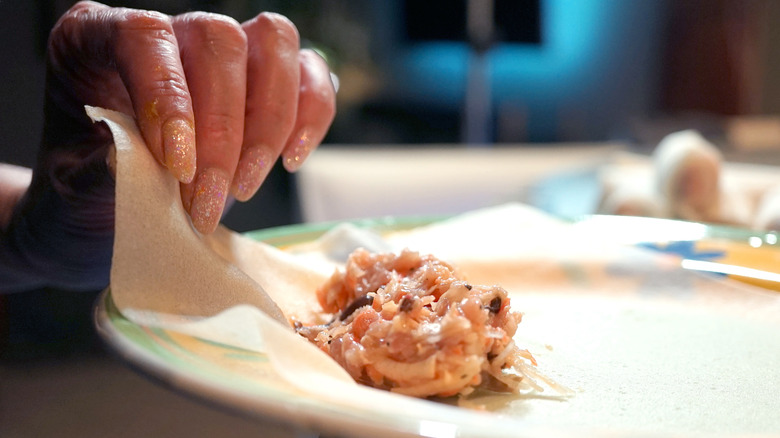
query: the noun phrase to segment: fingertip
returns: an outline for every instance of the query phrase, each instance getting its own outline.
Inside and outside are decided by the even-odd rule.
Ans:
[[[290,172],[298,171],[312,151],[322,142],[335,116],[335,85],[326,63],[320,55],[311,50],[301,50],[299,54],[300,66],[300,84],[299,101],[297,111],[296,125],[291,136],[287,140],[282,154],[284,167]]]
[[[194,190],[190,206],[190,214],[194,228],[204,234],[209,234],[216,230],[222,215],[227,200],[230,181],[224,172],[215,168],[209,168],[202,172],[195,181]]]
[[[271,148],[263,145],[259,145],[247,149],[243,151],[238,164],[231,188],[231,192],[238,201],[244,202],[252,198],[264,181],[269,173],[278,153],[274,154]]]
[[[169,169],[176,179],[185,184],[192,182],[195,176],[197,159],[196,155],[195,140],[195,131],[192,123],[184,119],[176,117],[169,120],[163,125],[162,132],[163,151],[166,167]]]
[[[288,144],[283,151],[283,165],[288,172],[295,172],[299,170],[316,145],[317,144],[314,140],[309,129],[303,128],[295,135],[288,140]]]

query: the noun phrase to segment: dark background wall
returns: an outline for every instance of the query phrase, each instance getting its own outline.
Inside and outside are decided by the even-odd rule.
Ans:
[[[724,119],[735,116],[772,115],[780,111],[780,87],[774,79],[780,74],[780,30],[770,24],[780,19],[780,3],[769,0],[692,0],[681,2],[662,0],[523,0],[525,6],[506,9],[499,0],[496,7],[502,15],[493,45],[485,52],[487,85],[488,133],[485,139],[498,145],[543,144],[551,142],[623,140],[650,144],[671,130],[697,126],[718,141],[726,138]],[[109,0],[112,5],[157,9],[172,14],[199,8],[224,13],[242,21],[265,9],[291,16],[301,32],[303,44],[320,49],[341,79],[339,112],[325,144],[352,145],[446,143],[459,147],[464,139],[464,104],[473,53],[464,32],[452,36],[452,23],[435,29],[437,8],[442,8],[441,2],[426,2],[428,9],[404,0],[283,1],[279,0]],[[74,2],[65,0],[0,0],[0,161],[32,166],[41,128],[45,40],[54,21]],[[293,178],[277,169],[256,201],[233,209],[227,223],[240,231],[298,221]],[[533,30],[522,37],[505,29],[513,23]],[[450,9],[465,8],[465,0],[452,0]],[[419,29],[443,30],[449,37]]]

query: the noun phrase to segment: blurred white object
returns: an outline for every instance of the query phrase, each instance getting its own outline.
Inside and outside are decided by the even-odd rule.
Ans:
[[[777,229],[780,225],[780,187],[780,169],[774,166],[725,162],[720,151],[697,132],[691,129],[670,134],[661,141],[651,157],[647,157],[625,153],[616,155],[612,163],[603,168],[600,175],[603,191],[598,213],[658,217],[734,225],[759,229]]]
[[[624,149],[624,144],[594,144],[535,147],[505,147],[486,149],[468,149],[456,146],[400,147],[345,148],[325,147],[312,154],[298,173],[298,190],[304,222],[318,222],[371,217],[433,215],[455,214],[508,202],[526,201],[529,189],[539,180],[555,173],[603,165],[616,150]]]
[[[654,152],[657,189],[667,210],[673,217],[688,220],[715,222],[720,219],[721,204],[720,169],[722,156],[718,149],[696,131],[692,130],[685,130],[668,135],[660,142]]]

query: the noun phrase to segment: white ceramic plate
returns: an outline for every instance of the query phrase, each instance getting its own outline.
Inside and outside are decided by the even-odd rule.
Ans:
[[[105,341],[131,366],[176,390],[243,413],[342,436],[454,436],[584,435],[780,435],[780,293],[687,271],[665,258],[627,256],[612,260],[586,260],[581,263],[545,261],[534,273],[533,288],[512,292],[513,306],[525,313],[516,338],[536,355],[541,371],[577,392],[569,399],[486,395],[473,401],[486,409],[482,412],[428,400],[403,415],[391,415],[376,405],[352,410],[314,399],[281,382],[264,355],[165,330],[135,325],[123,317],[112,303],[110,290],[103,294],[96,308],[96,324]],[[682,250],[684,259],[766,262],[780,253],[764,234],[760,252],[748,232],[707,227],[703,230],[684,223],[667,223],[644,222],[638,230],[652,237],[647,243],[664,250]],[[256,232],[249,235],[281,247],[310,241],[329,229],[329,225],[303,225]],[[359,223],[383,232],[409,228],[426,221],[384,221]],[[629,218],[607,218],[626,228],[638,225]]]

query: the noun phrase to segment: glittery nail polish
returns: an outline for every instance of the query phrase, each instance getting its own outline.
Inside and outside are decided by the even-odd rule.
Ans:
[[[193,126],[185,120],[176,118],[170,120],[165,123],[162,129],[165,163],[168,168],[177,179],[184,183],[190,183],[193,179],[195,175],[196,165],[195,140],[195,134]]]
[[[311,152],[313,146],[313,142],[308,130],[303,128],[291,141],[291,144],[288,144],[283,154],[283,163],[285,168],[290,172],[294,172],[300,168],[305,160]]]
[[[272,166],[274,158],[271,151],[267,146],[259,145],[247,149],[243,152],[237,167],[235,176],[231,190],[237,200],[241,201],[245,201],[251,198],[255,193],[267,176]]]
[[[216,229],[222,214],[228,194],[229,184],[230,183],[225,173],[218,169],[210,168],[200,173],[196,180],[194,190],[190,212],[193,224],[196,229],[203,233],[211,233]]]

